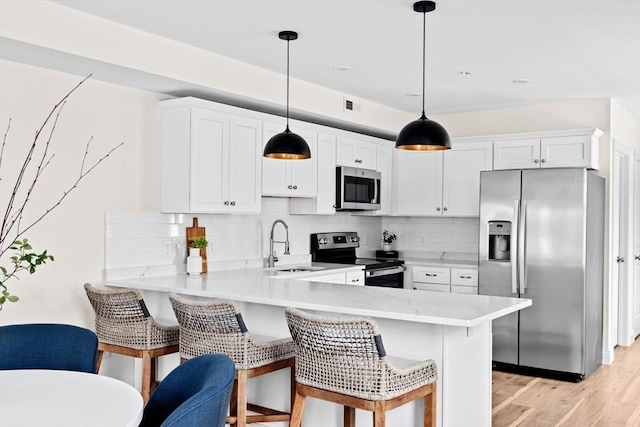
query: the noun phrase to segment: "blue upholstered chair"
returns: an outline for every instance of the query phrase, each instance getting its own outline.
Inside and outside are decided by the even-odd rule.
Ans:
[[[91,330],[76,326],[63,324],[19,324],[0,327],[0,370],[23,369],[43,369],[66,370],[94,373],[97,359],[98,340],[96,334]]]
[[[199,426],[224,427],[235,374],[235,364],[230,358],[222,354],[207,354],[190,359],[177,367],[159,384],[146,406],[140,427],[186,427]]]

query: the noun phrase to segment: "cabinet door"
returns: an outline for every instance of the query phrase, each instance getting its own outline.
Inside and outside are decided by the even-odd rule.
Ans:
[[[440,216],[442,212],[442,174],[443,156],[441,152],[393,150],[394,164],[394,174],[393,185],[395,196],[395,211],[396,215],[429,216]]]
[[[302,128],[296,124],[295,127],[295,132],[303,138],[309,146],[311,153],[311,158],[302,160],[285,160],[284,162],[289,163],[290,171],[290,181],[287,185],[287,188],[291,186],[289,195],[293,197],[314,197],[317,193],[316,183],[317,171],[317,152],[316,148],[317,132]]]
[[[540,167],[540,138],[532,138],[530,139],[504,140],[498,141],[494,141],[493,148],[494,157],[493,164],[493,170],[509,169],[536,168]]]
[[[493,142],[454,142],[452,149],[444,152],[443,179],[443,216],[479,216],[479,202],[480,172],[484,170],[491,170],[493,158]]]
[[[317,157],[317,185],[316,208],[316,213],[321,214],[335,214],[336,192],[335,184],[336,182],[336,139],[335,135],[320,133],[318,134]]]
[[[371,142],[363,141],[359,141],[358,144],[357,156],[359,161],[359,167],[362,168],[374,170],[377,170],[377,144]]]
[[[568,136],[550,137],[541,139],[541,167],[545,168],[568,167],[593,167],[592,160],[591,139],[591,135],[574,135]]]
[[[338,136],[336,144],[336,159],[337,165],[341,166],[360,167],[360,163],[358,161],[358,141],[352,138],[347,137],[343,136]]]
[[[259,213],[261,209],[261,191],[262,141],[262,124],[260,120],[236,116],[230,116],[228,177],[229,189],[228,194],[229,212],[236,213]]]
[[[291,193],[287,186],[290,184],[290,169],[288,166],[288,161],[279,159],[274,159],[262,157],[262,194],[274,196],[287,196]],[[271,122],[263,122],[263,147],[268,142],[271,137],[283,131],[285,127],[284,123],[278,124]]]
[[[376,170],[381,173],[381,182],[380,197],[381,209],[375,212],[378,215],[390,215],[392,208],[392,162],[393,149],[391,146],[381,145],[377,145],[376,161],[377,165]]]
[[[198,108],[191,108],[191,114],[190,173],[189,177],[190,185],[190,212],[227,212],[227,207],[224,202],[228,200],[228,166],[229,114]]]

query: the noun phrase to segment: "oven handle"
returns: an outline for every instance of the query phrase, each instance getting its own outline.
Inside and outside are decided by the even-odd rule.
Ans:
[[[400,267],[386,268],[373,270],[365,271],[365,277],[375,277],[395,274],[404,272],[404,267],[402,266],[398,266]]]

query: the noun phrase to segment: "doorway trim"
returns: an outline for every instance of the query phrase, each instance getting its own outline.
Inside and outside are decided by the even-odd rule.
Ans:
[[[617,203],[618,211],[617,217],[612,215],[610,219],[610,231],[615,229],[613,222],[619,220],[618,228],[619,242],[618,248],[614,247],[614,235],[610,239],[610,261],[609,280],[610,286],[609,293],[610,299],[609,332],[609,344],[608,348],[611,353],[616,345],[629,346],[634,342],[633,295],[633,240],[632,236],[634,167],[635,155],[633,148],[615,139],[613,139],[613,147],[611,195],[612,213],[616,210],[613,204]],[[619,201],[614,200],[616,186],[619,186]],[[621,264],[616,261],[617,256],[625,259]],[[618,281],[614,281],[617,271]],[[616,162],[617,157],[620,161]]]

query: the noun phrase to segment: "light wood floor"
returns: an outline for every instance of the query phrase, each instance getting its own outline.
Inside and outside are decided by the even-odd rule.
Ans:
[[[579,427],[595,426],[600,427],[640,427],[640,338],[630,347],[616,347],[613,365],[602,366],[582,382],[572,383],[493,371],[493,427],[517,426],[522,427],[572,426]]]

